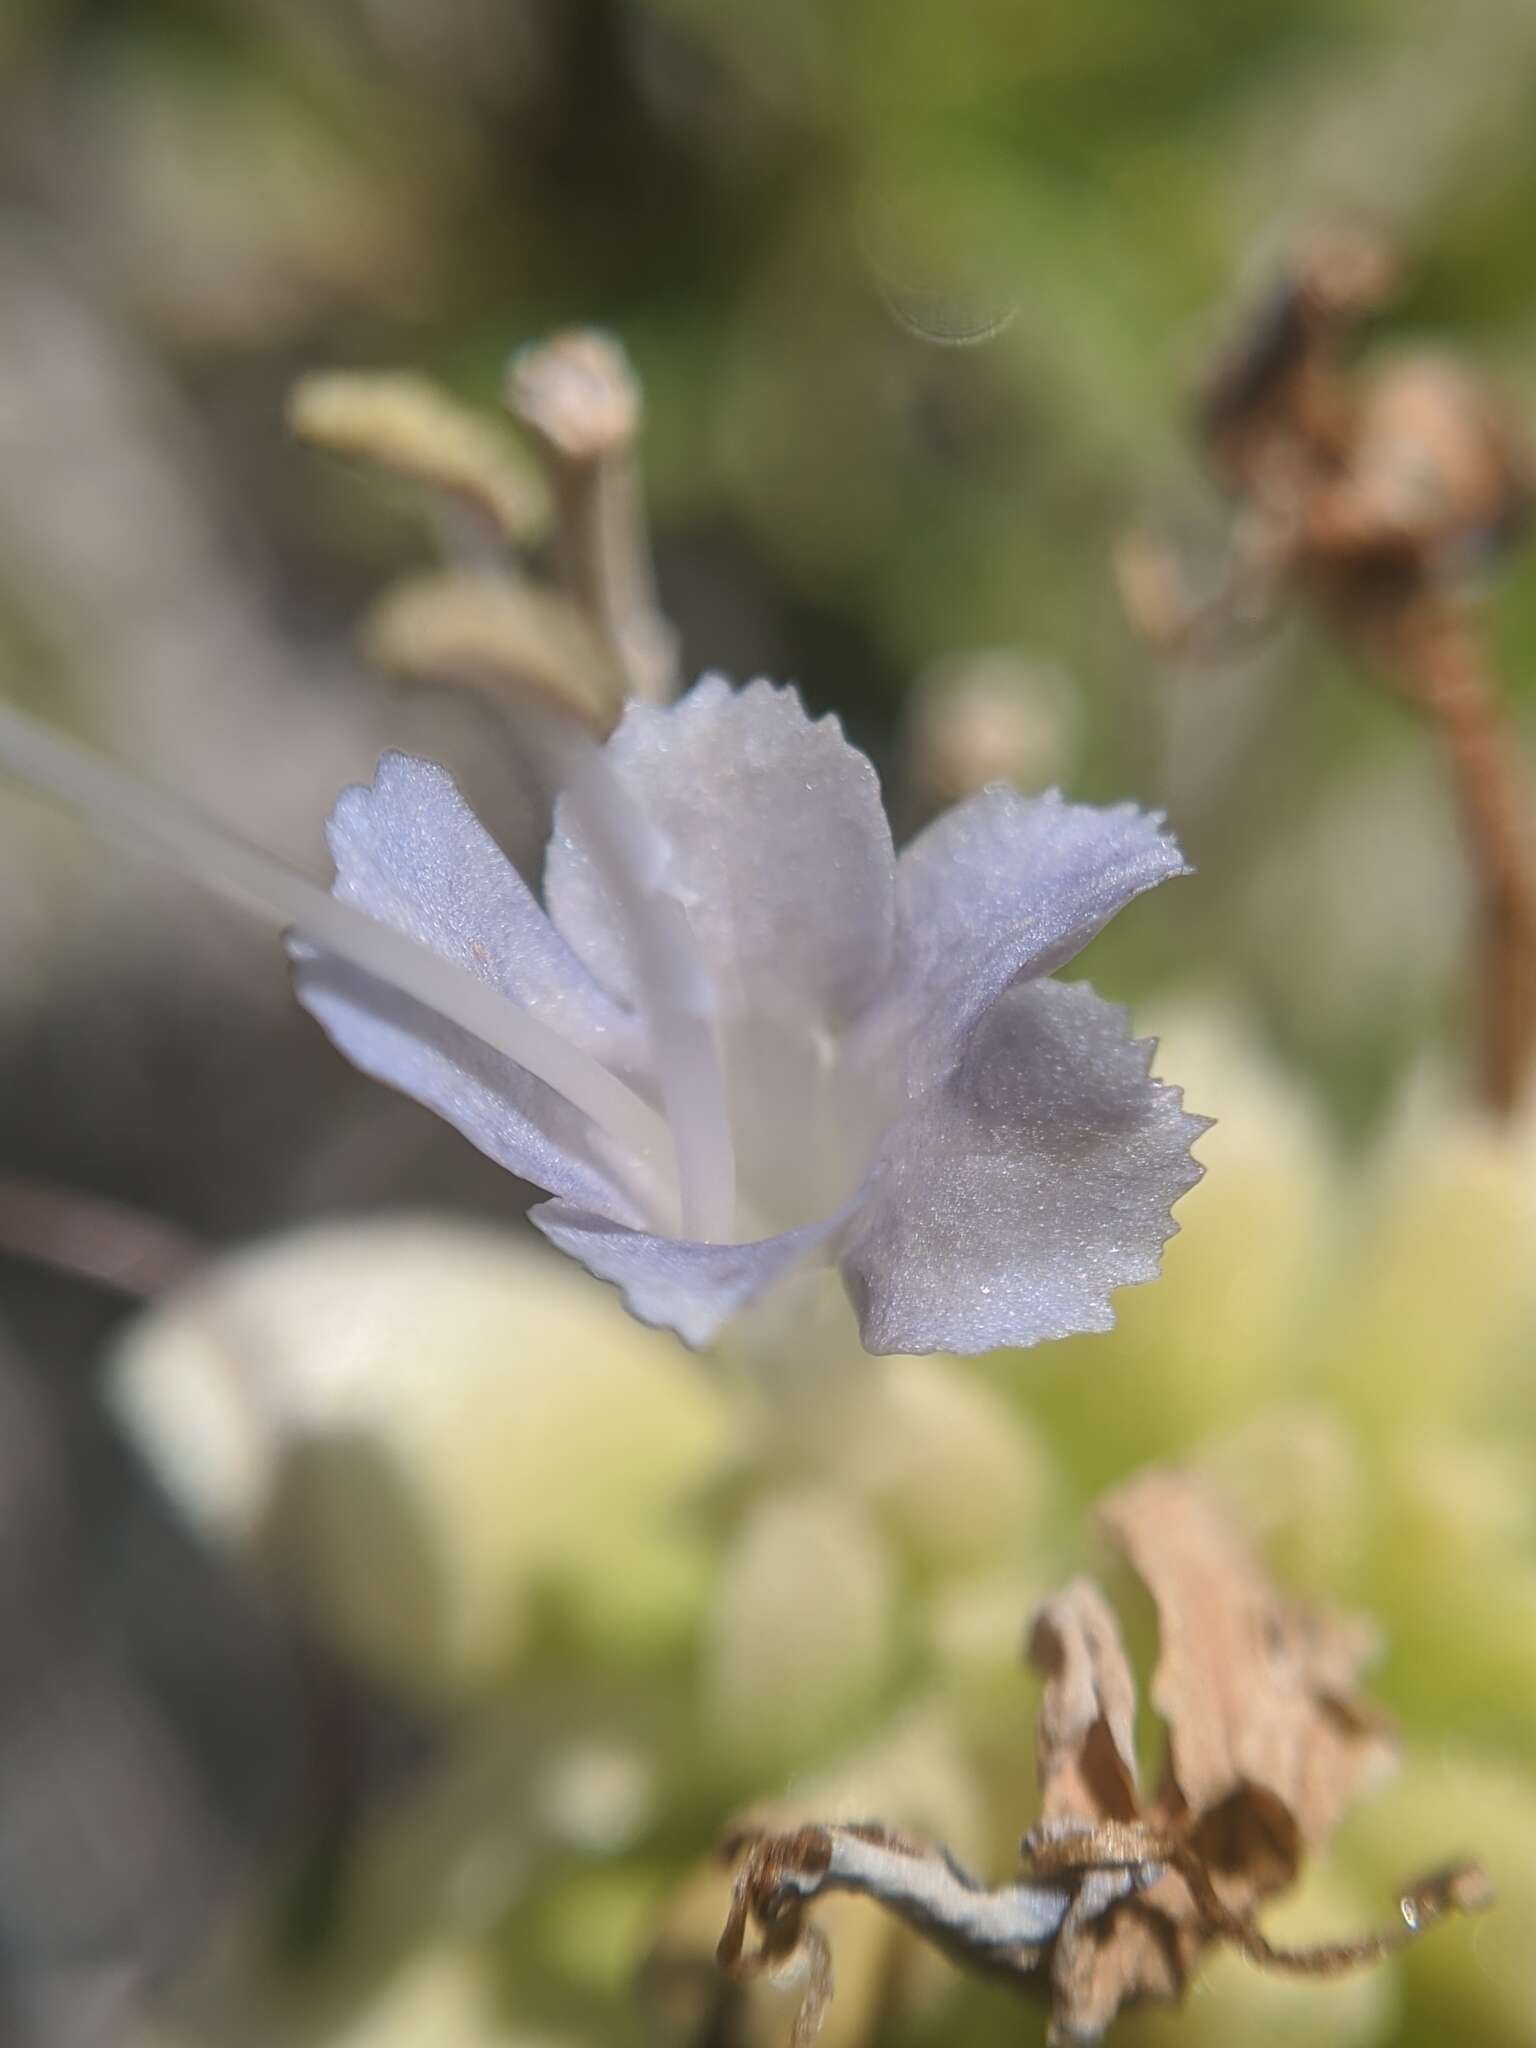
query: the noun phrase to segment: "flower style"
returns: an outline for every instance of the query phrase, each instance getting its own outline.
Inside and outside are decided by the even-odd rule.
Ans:
[[[1162,821],[1127,804],[1103,810],[993,787],[941,817],[896,858],[873,769],[831,718],[809,719],[796,692],[758,681],[739,691],[711,676],[668,709],[632,703],[606,747],[564,741],[541,906],[438,766],[386,755],[373,784],[344,791],[329,822],[337,899],[437,960],[458,999],[439,1003],[425,973],[403,979],[301,918],[293,945],[299,997],[355,1065],[431,1107],[497,1162],[548,1192],[531,1219],[553,1243],[620,1288],[633,1314],[702,1346],[740,1309],[795,1268],[836,1263],[872,1352],[976,1351],[1111,1327],[1110,1289],[1155,1277],[1173,1202],[1200,1177],[1188,1149],[1206,1122],[1183,1111],[1179,1091],[1150,1078],[1151,1042],[1131,1039],[1122,1011],[1052,976],[1133,896],[1186,868]],[[498,1000],[494,1030],[465,1002],[471,979]]]

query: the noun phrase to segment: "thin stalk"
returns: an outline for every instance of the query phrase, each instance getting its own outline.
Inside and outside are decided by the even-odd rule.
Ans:
[[[1484,1095],[1493,1109],[1508,1114],[1522,1097],[1536,1054],[1536,816],[1515,733],[1501,706],[1481,636],[1466,609],[1447,600],[1424,598],[1406,608],[1387,631],[1385,651],[1402,689],[1433,727],[1447,765],[1479,901],[1482,997],[1481,1076]]]
[[[0,705],[0,767],[81,813],[96,830],[177,867],[213,892],[314,943],[417,1002],[523,1068],[583,1112],[630,1157],[665,1162],[671,1144],[665,1125],[647,1103],[605,1067],[488,985],[404,934],[373,920],[276,858],[229,833],[216,821],[164,795],[10,706]]]
[[[69,1275],[136,1298],[153,1298],[188,1278],[204,1262],[205,1249],[172,1225],[117,1202],[76,1190],[57,1187],[13,1173],[0,1172],[0,1248],[9,1256],[32,1260]]]
[[[557,582],[611,651],[624,677],[626,693],[643,701],[665,702],[675,695],[678,681],[676,640],[658,605],[636,455],[641,419],[640,391],[621,349],[604,335],[579,331],[561,335],[514,358],[506,387],[509,406],[531,433],[544,464],[554,513]]]

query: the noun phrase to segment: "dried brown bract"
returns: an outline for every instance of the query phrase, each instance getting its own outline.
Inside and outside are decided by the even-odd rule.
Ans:
[[[1431,725],[1446,759],[1479,892],[1482,930],[1482,1091],[1495,1109],[1514,1105],[1536,1057],[1536,842],[1518,747],[1504,720],[1467,579],[1526,529],[1536,493],[1536,473],[1523,436],[1482,381],[1444,352],[1406,353],[1357,369],[1351,350],[1363,321],[1389,297],[1396,275],[1390,255],[1367,236],[1333,233],[1304,243],[1258,302],[1244,310],[1203,381],[1195,420],[1200,446],[1233,506],[1223,574],[1214,592],[1196,602],[1173,553],[1148,534],[1128,538],[1118,561],[1122,595],[1134,625],[1166,655],[1191,662],[1219,658],[1276,621],[1290,598],[1305,597]]]
[[[875,1824],[810,1824],[788,1833],[739,1832],[725,1847],[739,1867],[718,1959],[738,1978],[803,1964],[810,1980],[793,2038],[798,2048],[814,2036],[832,1992],[832,1961],[807,1909],[828,1891],[860,1892],[876,1900],[964,1966],[1008,1979],[1048,2001],[1053,2042],[1094,2042],[1127,2005],[1177,2000],[1206,1945],[1227,1940],[1258,1966],[1320,1978],[1377,1961],[1448,1913],[1487,1905],[1490,1887],[1478,1865],[1459,1865],[1416,1884],[1399,1898],[1400,1928],[1301,1950],[1275,1948],[1256,1926],[1257,1907],[1295,1880],[1308,1853],[1320,1851],[1347,1805],[1391,1767],[1394,1745],[1383,1720],[1357,1696],[1358,1674],[1375,1647],[1368,1628],[1284,1599],[1202,1494],[1177,1474],[1152,1472],[1106,1500],[1100,1519],[1154,1598],[1161,1642],[1151,1695],[1166,1727],[1166,1756],[1156,1792],[1142,1794],[1134,1750],[1135,1684],[1113,1613],[1095,1585],[1076,1579],[1039,1610],[1030,1629],[1029,1658],[1045,1679],[1036,1733],[1042,1816],[1022,1842],[1029,1874],[994,1890],[970,1876],[945,1852]]]

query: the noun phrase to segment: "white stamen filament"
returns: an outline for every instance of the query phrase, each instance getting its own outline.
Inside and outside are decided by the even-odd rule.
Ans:
[[[214,892],[304,937],[410,998],[524,1068],[593,1120],[629,1156],[664,1163],[670,1149],[669,1131],[653,1109],[604,1066],[484,982],[394,928],[374,921],[283,862],[230,834],[214,820],[140,782],[11,707],[0,703],[0,766],[79,811],[100,831],[171,863]]]
[[[615,896],[631,947],[637,998],[674,1143],[684,1234],[701,1242],[733,1242],[736,1219],[736,1171],[733,1139],[714,1024],[715,994],[682,905],[666,888],[667,847],[592,741],[571,729],[549,735],[556,773],[574,829]]]

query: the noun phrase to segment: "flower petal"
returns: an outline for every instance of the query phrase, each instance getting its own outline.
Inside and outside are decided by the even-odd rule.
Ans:
[[[588,1117],[527,1071],[391,987],[334,958],[291,941],[296,994],[344,1056],[363,1072],[433,1110],[500,1166],[544,1190],[630,1220],[640,1220],[642,1194],[611,1156]]]
[[[1124,1012],[1084,986],[1045,981],[1024,984],[1001,996],[971,1035],[958,1066],[889,1133],[841,1262],[867,1348],[875,1352],[979,1351],[1112,1327],[1111,1288],[1155,1278],[1162,1246],[1174,1230],[1169,1206],[1201,1177],[1188,1149],[1208,1120],[1184,1113],[1180,1091],[1148,1078],[1153,1041],[1130,1039]]]
[[[496,987],[522,1007],[617,1068],[633,1057],[634,1023],[605,996],[554,930],[516,871],[466,805],[446,771],[429,762],[390,753],[380,763],[375,783],[342,792],[327,831],[337,871],[333,893]],[[638,1210],[602,1139],[585,1115],[525,1070],[398,991],[324,952],[294,941],[296,993],[344,1055],[361,1070],[434,1110],[500,1165],[551,1192],[638,1222]]]
[[[327,840],[337,869],[333,893],[488,982],[554,1029],[616,1070],[633,1066],[640,1045],[635,1020],[608,998],[560,935],[518,872],[464,800],[448,771],[431,762],[391,751],[380,760],[373,785],[354,785],[340,793],[328,823]]]
[[[561,1200],[534,1207],[529,1219],[559,1248],[581,1262],[591,1273],[618,1286],[631,1313],[649,1325],[670,1329],[695,1349],[708,1345],[733,1315],[797,1267],[808,1262],[842,1224],[841,1214],[748,1244],[713,1244],[658,1236],[614,1222]]]
[[[1161,830],[1162,818],[1125,803],[1108,809],[1066,803],[1057,790],[1027,798],[998,784],[942,815],[902,852],[897,879],[903,988],[906,992],[910,1083],[917,1092],[941,1075],[976,1019],[1016,979],[1051,974],[1080,950],[1122,908],[1143,890],[1189,870],[1173,837]]]
[[[885,979],[891,955],[894,924],[894,855],[875,774],[867,758],[847,743],[835,718],[809,719],[795,690],[756,681],[738,692],[719,677],[707,677],[670,709],[631,704],[606,749],[607,760],[669,846],[669,885],[683,905],[727,1011],[811,1013],[816,1022],[837,1025],[862,1009]],[[620,919],[601,875],[558,808],[545,872],[545,894],[555,923],[610,993],[626,999],[633,982]]]

